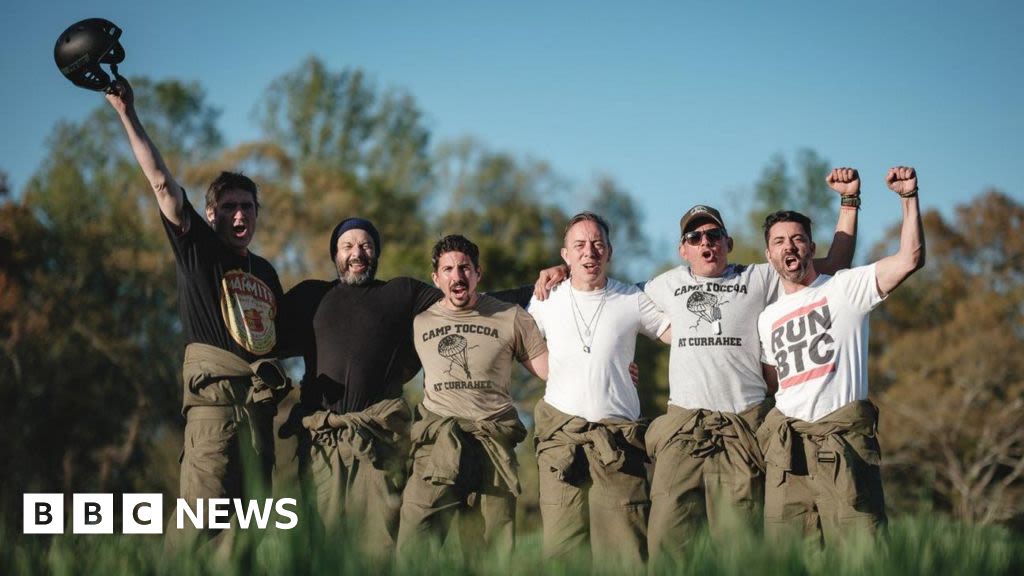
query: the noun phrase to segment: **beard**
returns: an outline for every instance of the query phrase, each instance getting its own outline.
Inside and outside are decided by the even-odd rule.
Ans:
[[[336,263],[338,274],[338,278],[341,283],[351,286],[362,286],[374,280],[378,264],[378,258],[374,257],[369,259],[359,258],[350,258],[344,262]],[[352,264],[362,263],[366,268],[360,272],[355,272],[350,269]]]
[[[798,257],[798,265],[795,269],[789,270],[785,264],[785,255],[782,260],[776,266],[776,270],[781,278],[792,283],[800,283],[806,278],[810,271],[811,259]]]

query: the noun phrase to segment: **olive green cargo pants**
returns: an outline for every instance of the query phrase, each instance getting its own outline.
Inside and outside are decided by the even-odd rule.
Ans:
[[[852,535],[873,537],[887,522],[880,471],[881,456],[877,436],[877,408],[868,400],[850,403],[814,424],[786,417],[776,410],[770,412],[758,434],[766,459],[765,537],[776,539],[802,535],[828,545],[841,542]]]
[[[716,540],[724,543],[737,530],[760,524],[764,489],[764,462],[754,434],[770,407],[769,401],[754,406],[740,414],[682,408],[670,405],[667,413],[653,421],[645,436],[648,454],[655,463],[651,491],[652,508],[648,528],[648,545],[653,566],[667,557],[681,562],[685,548],[702,525],[707,522]]]
[[[647,522],[650,505],[648,483],[645,465],[647,458],[643,446],[643,424],[629,421],[605,421],[594,423],[562,413],[541,400],[535,410],[544,556],[550,559],[571,557],[589,548],[595,559],[639,564],[646,560]]]

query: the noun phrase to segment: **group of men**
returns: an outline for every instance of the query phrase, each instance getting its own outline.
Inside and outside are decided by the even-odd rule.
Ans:
[[[718,539],[727,531],[726,513],[763,524],[772,538],[790,530],[834,541],[853,530],[873,532],[886,521],[880,476],[876,409],[867,396],[867,314],[925,261],[914,169],[897,166],[886,175],[887,185],[902,198],[903,222],[898,253],[866,266],[851,269],[860,199],[860,176],[849,167],[832,170],[827,183],[841,195],[841,209],[829,255],[816,261],[810,220],[797,212],[777,211],[764,221],[766,264],[729,264],[733,241],[718,210],[697,205],[680,218],[680,265],[639,287],[608,278],[612,249],[607,221],[588,211],[573,216],[564,232],[563,266],[544,270],[536,287],[484,294],[476,290],[482,275],[478,246],[460,235],[445,236],[432,249],[433,286],[411,278],[376,279],[383,241],[373,223],[359,218],[342,219],[331,235],[329,253],[338,273],[334,281],[307,280],[284,293],[272,265],[249,250],[259,214],[256,185],[246,176],[224,172],[209,186],[203,219],[174,179],[135,113],[131,86],[120,77],[106,98],[118,112],[139,165],[153,188],[177,264],[179,303],[186,346],[183,374],[186,425],[180,488],[182,499],[245,497],[252,488],[267,490],[274,460],[272,419],[290,384],[273,358],[300,354],[306,365],[299,401],[281,435],[296,434],[320,522],[329,535],[353,526],[367,553],[383,555],[441,541],[457,515],[464,551],[487,545],[509,554],[514,544],[515,499],[521,492],[514,447],[528,435],[509,393],[514,361],[548,382],[533,414],[545,556],[562,558],[582,550],[638,562],[679,558],[697,527],[707,522]],[[646,426],[630,367],[638,333],[670,345],[668,412]],[[402,397],[402,386],[423,367],[425,395],[414,415]],[[167,544],[177,547],[182,536],[171,530]]]

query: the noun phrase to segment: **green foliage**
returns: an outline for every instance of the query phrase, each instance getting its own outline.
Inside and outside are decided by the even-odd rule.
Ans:
[[[263,140],[238,146],[201,169],[209,177],[225,167],[248,165],[267,193],[257,248],[273,259],[286,287],[308,277],[333,278],[336,273],[328,252],[329,235],[337,223],[348,216],[360,216],[374,220],[384,240],[379,273],[383,277],[424,272],[420,257],[426,234],[421,207],[433,186],[433,168],[429,153],[430,136],[414,98],[402,92],[377,90],[360,69],[330,70],[317,58],[311,58],[271,83],[257,112],[265,133]]]
[[[178,407],[179,323],[176,312],[173,265],[151,192],[128,155],[121,128],[111,111],[103,107],[82,123],[59,123],[51,137],[49,156],[27,185],[20,204],[8,201],[0,205],[0,233],[15,249],[0,264],[0,281],[4,286],[0,315],[3,319],[0,335],[4,353],[0,360],[0,396],[5,402],[5,421],[18,435],[6,434],[0,442],[0,475],[18,489],[4,492],[0,508],[15,509],[20,493],[28,491],[68,491],[88,487],[99,491],[128,489],[140,462],[139,446],[149,441],[147,424],[172,422]],[[137,86],[139,108],[168,141],[168,161],[175,165],[182,161],[176,151],[189,147],[200,151],[220,140],[212,126],[213,111],[203,105],[199,88],[172,82],[153,84],[141,80]]]
[[[17,510],[23,491],[175,491],[179,429],[181,343],[173,262],[150,189],[134,163],[116,116],[100,101],[96,112],[81,123],[60,122],[53,130],[47,156],[16,201],[0,172],[0,396],[9,433],[0,437],[0,477],[8,489],[0,493],[0,512]],[[380,277],[403,275],[430,278],[429,249],[443,234],[460,232],[481,245],[484,291],[532,284],[539,270],[558,263],[567,213],[590,208],[612,221],[614,274],[629,282],[653,275],[635,265],[650,257],[638,207],[624,186],[605,175],[588,184],[580,206],[567,207],[571,184],[546,162],[492,150],[469,138],[433,145],[424,115],[411,94],[377,88],[360,69],[333,70],[312,57],[268,86],[256,114],[265,130],[261,139],[223,150],[217,115],[197,83],[133,79],[140,116],[172,171],[197,200],[220,169],[244,170],[259,182],[261,204],[256,250],[276,264],[286,288],[306,277],[334,278],[327,245],[332,228],[343,218],[358,215],[374,220],[383,234]],[[1019,201],[993,191],[958,209],[956,222],[925,214],[930,263],[888,299],[873,317],[871,381],[886,414],[908,416],[882,428],[887,452],[886,487],[899,509],[935,508],[974,522],[1021,521],[1024,463],[1023,410],[1024,306],[1024,218]],[[820,250],[835,218],[835,198],[824,182],[829,164],[812,150],[800,150],[793,160],[773,156],[756,184],[753,208],[748,214],[724,214],[738,245],[729,259],[739,262],[763,261],[762,219],[767,212],[795,207],[815,220]],[[1005,569],[1001,535],[941,525],[934,539],[919,522],[900,525],[884,552],[875,552],[862,564],[878,570]],[[159,543],[150,539],[103,539],[95,554],[84,554],[97,540],[58,538],[49,549],[37,540],[20,540],[8,560],[15,567],[61,571],[216,572],[207,559],[182,559],[171,566],[159,560]],[[316,573],[338,568],[368,570],[372,567],[343,547],[309,554],[291,535],[269,538],[259,553],[232,570],[273,571],[297,565]],[[664,413],[667,396],[668,350],[642,339],[637,346],[642,411],[647,417]],[[806,556],[753,542],[757,565],[773,571],[812,573],[849,571],[836,556]],[[706,543],[696,545],[688,572],[739,572],[738,565]],[[520,371],[511,389],[526,419],[544,384]],[[523,555],[506,571],[556,570],[540,563],[535,533],[524,537]],[[520,525],[535,529],[539,520],[535,490],[520,499]],[[279,479],[295,476],[290,445],[279,445]],[[536,486],[530,443],[521,446],[524,485]],[[451,561],[440,566],[456,572],[495,571]],[[915,545],[928,553],[915,561]],[[894,236],[879,250],[892,251]],[[71,561],[82,556],[86,570]]]
[[[269,530],[258,541],[243,543],[230,557],[216,556],[208,550],[176,556],[164,556],[159,536],[112,536],[0,537],[6,553],[0,563],[0,570],[7,574],[182,574],[253,575],[291,573],[300,574],[385,574],[406,575],[429,574],[642,574],[645,568],[609,562],[591,563],[585,554],[561,562],[543,561],[540,551],[540,533],[521,534],[512,557],[506,559],[486,550],[474,550],[464,557],[456,543],[448,543],[436,553],[415,550],[404,560],[367,558],[360,551],[360,538],[357,530],[350,536],[331,540],[329,545],[302,525],[292,531]],[[705,532],[698,535],[688,550],[681,566],[662,566],[649,572],[656,574],[740,574],[757,573],[842,576],[851,575],[1019,574],[1024,568],[1024,539],[1005,530],[991,527],[972,527],[933,516],[901,517],[890,524],[887,534],[876,541],[853,540],[840,547],[821,550],[798,541],[777,543],[765,542],[748,530],[740,530],[726,543],[714,543]],[[254,531],[243,535],[254,538]]]
[[[918,496],[902,487],[926,485],[932,488],[925,496],[936,509],[952,512],[960,520],[983,523],[1006,522],[1024,526],[1024,330],[1024,205],[1000,192],[991,191],[956,209],[956,222],[946,222],[937,212],[926,213],[923,218],[927,243],[927,265],[897,289],[873,316],[871,381],[891,419],[882,437],[893,464],[890,468],[896,504],[912,509]],[[873,252],[873,260],[895,251],[899,232],[895,227]]]
[[[792,168],[781,153],[772,156],[755,185],[752,206],[743,221],[723,212],[731,235],[737,242],[729,261],[745,263],[764,261],[764,243],[762,226],[767,215],[778,210],[796,210],[810,217],[814,225],[813,234],[821,256],[827,252],[833,226],[836,218],[835,195],[829,188],[825,180],[830,170],[829,162],[810,149],[802,149],[797,152]]]

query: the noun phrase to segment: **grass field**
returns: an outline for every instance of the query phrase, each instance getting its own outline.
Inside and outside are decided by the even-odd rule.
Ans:
[[[160,536],[109,535],[105,536],[69,535],[51,537],[1,534],[0,569],[1,574],[193,574],[197,575],[326,574],[605,574],[644,573],[644,569],[605,563],[593,565],[585,558],[554,564],[541,560],[539,531],[521,537],[512,558],[501,558],[482,552],[466,559],[456,546],[446,546],[439,551],[413,554],[405,561],[368,559],[358,552],[358,536],[317,544],[312,534],[301,526],[292,531],[267,531],[257,543],[247,542],[228,557],[204,550],[184,556],[166,557]],[[833,576],[852,574],[893,575],[922,574],[1024,574],[1024,537],[998,527],[969,527],[941,517],[903,517],[892,520],[885,536],[874,542],[853,542],[836,549],[821,550],[796,541],[783,546],[768,544],[752,532],[741,532],[727,542],[713,543],[706,534],[699,535],[690,547],[684,563],[658,572],[677,574],[819,574]]]

